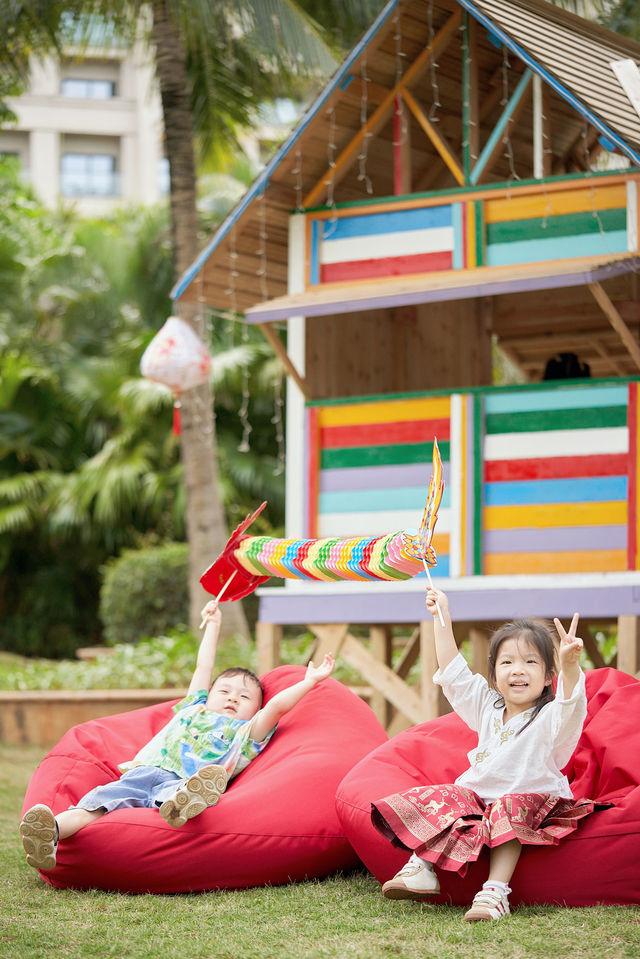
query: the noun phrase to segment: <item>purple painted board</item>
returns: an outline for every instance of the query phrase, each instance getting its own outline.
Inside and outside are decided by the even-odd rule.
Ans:
[[[521,616],[571,617],[577,609],[583,617],[609,618],[621,615],[640,615],[640,578],[637,583],[596,588],[592,585],[549,588],[490,589],[457,591],[451,585],[447,586],[453,621],[487,621],[497,624]],[[393,593],[377,591],[374,584],[363,588],[362,592],[324,593],[298,595],[278,589],[265,590],[260,597],[259,621],[282,624],[331,623],[416,623],[426,618],[423,592],[410,591]]]
[[[612,278],[639,268],[640,260],[636,257],[590,269],[576,270],[570,273],[550,276],[523,277],[507,280],[488,279],[467,286],[460,284],[444,288],[399,292],[392,290],[386,293],[383,280],[380,284],[380,293],[375,296],[364,296],[359,299],[348,296],[344,299],[340,298],[340,291],[336,291],[335,298],[318,302],[300,303],[271,307],[267,304],[247,310],[246,319],[249,323],[285,320],[291,316],[301,314],[307,317],[332,314],[340,312],[353,312],[432,302],[455,300],[543,289],[553,289],[577,286]]]
[[[319,492],[333,492],[378,489],[395,489],[403,487],[416,487],[424,485],[426,500],[431,471],[431,464],[415,464],[335,469],[324,469],[319,472]],[[443,463],[443,473],[445,485],[449,487],[450,463]]]
[[[627,525],[607,525],[609,526],[556,528],[543,529],[529,528],[486,530],[483,535],[484,554],[503,553],[520,553],[546,551],[600,550],[605,549],[627,549]]]

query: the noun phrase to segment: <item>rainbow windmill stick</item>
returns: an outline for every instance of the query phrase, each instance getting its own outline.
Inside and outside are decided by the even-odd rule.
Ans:
[[[442,474],[442,464],[437,441],[434,437],[432,464],[433,466],[427,501],[418,533],[419,543],[418,541],[419,550],[430,588],[434,589],[429,569],[428,558],[434,566],[436,561],[434,550],[431,545],[438,512],[444,489],[444,482]],[[440,607],[435,603],[441,625],[445,625]]]
[[[221,600],[224,594],[229,602],[246,596],[271,576],[329,582],[344,580],[373,581],[401,581],[411,579],[424,568],[430,585],[431,581],[428,566],[435,566],[438,560],[431,544],[443,491],[442,465],[437,442],[434,438],[433,471],[428,491],[427,502],[419,529],[407,529],[380,535],[342,538],[332,537],[321,539],[276,539],[266,536],[249,536],[244,532],[267,504],[262,505],[236,528],[221,554],[199,579],[206,591]],[[439,606],[440,623],[445,624]]]

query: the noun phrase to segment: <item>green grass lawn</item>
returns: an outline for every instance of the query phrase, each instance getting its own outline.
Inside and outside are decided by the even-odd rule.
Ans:
[[[585,909],[523,908],[501,923],[465,924],[462,909],[386,901],[380,894],[378,883],[364,872],[291,886],[209,894],[165,896],[127,896],[113,893],[61,891],[50,888],[25,863],[18,835],[19,815],[26,786],[43,750],[0,746],[0,833],[2,872],[0,880],[0,956],[15,959],[101,959],[106,956],[121,959],[300,959],[311,957],[348,957],[405,959],[539,959],[590,957],[599,959],[635,959],[640,953],[640,916],[636,907],[606,907]]]

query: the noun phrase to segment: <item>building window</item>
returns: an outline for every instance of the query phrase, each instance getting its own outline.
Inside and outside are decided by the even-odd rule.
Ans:
[[[115,97],[116,93],[116,86],[113,80],[95,79],[67,78],[62,80],[61,85],[61,94],[66,97],[88,99],[109,99]]]
[[[61,192],[63,196],[113,196],[118,194],[118,180],[116,170],[116,159],[113,155],[103,154],[65,153],[61,159]]]

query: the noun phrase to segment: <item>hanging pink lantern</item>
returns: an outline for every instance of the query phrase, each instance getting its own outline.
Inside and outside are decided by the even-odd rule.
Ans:
[[[171,316],[148,345],[141,359],[140,366],[141,372],[144,377],[168,387],[174,395],[174,431],[179,434],[179,419],[180,397],[183,392],[208,381],[211,369],[211,357],[206,346],[189,324],[177,317]]]

